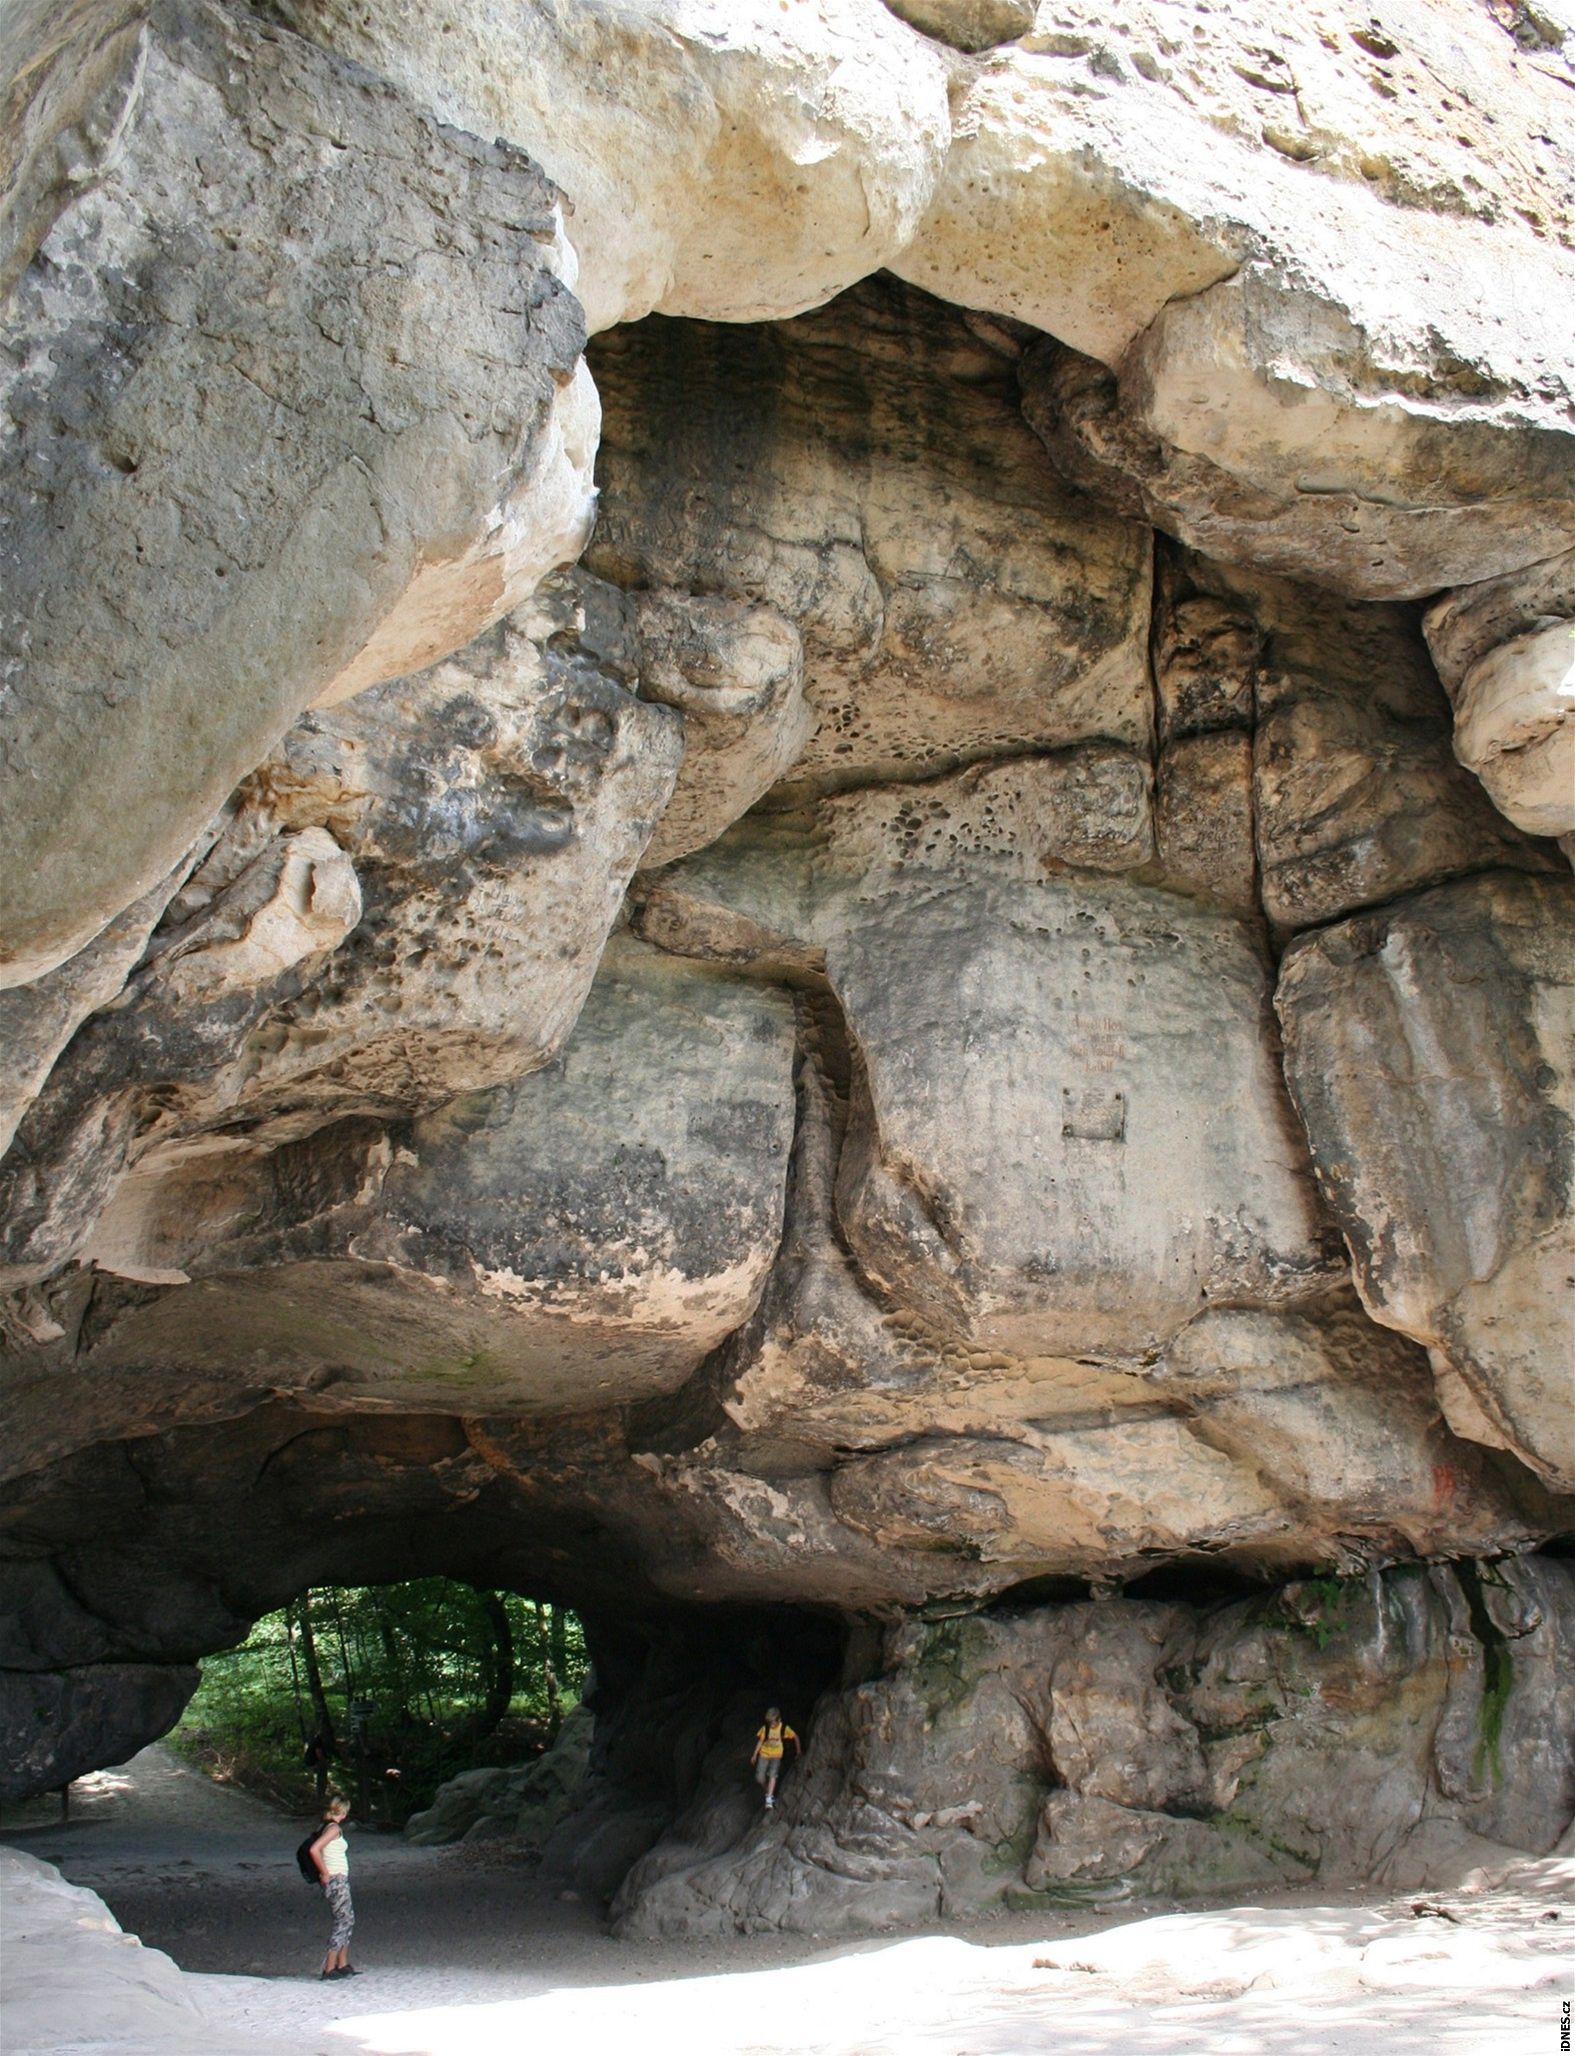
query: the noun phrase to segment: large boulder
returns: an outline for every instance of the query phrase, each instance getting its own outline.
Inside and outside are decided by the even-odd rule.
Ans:
[[[1035,0],[884,0],[891,12],[932,38],[958,50],[974,53],[1013,41],[1032,28],[1037,10]]]
[[[1374,1318],[1421,1341],[1433,1356],[1442,1408],[1457,1434],[1507,1449],[1563,1491],[1575,1488],[1575,1409],[1571,1409],[1567,1283],[1575,1236],[1571,1206],[1571,926],[1575,895],[1569,881],[1492,874],[1447,885],[1300,939],[1284,958],[1277,1001],[1285,1035],[1287,1078],[1310,1141],[1314,1166],[1350,1250],[1358,1289]]]
[[[458,126],[527,148],[562,189],[581,295],[593,332],[656,310],[708,320],[762,321],[810,308],[889,262],[912,236],[931,198],[950,137],[946,64],[874,0],[821,0],[785,7],[754,0],[523,1],[510,7],[403,0],[369,9],[350,0],[283,0],[277,11],[301,32],[391,78]]]
[[[1575,831],[1575,553],[1574,549],[1501,578],[1457,589],[1430,606],[1424,621],[1428,641],[1455,709],[1455,749],[1462,762],[1478,774],[1502,813],[1537,834],[1567,836]]]
[[[0,984],[26,982],[73,953],[165,874],[299,713],[423,665],[467,642],[584,545],[597,420],[578,307],[560,280],[552,188],[521,150],[450,130],[399,91],[272,26],[206,0],[162,0],[135,13],[106,0],[75,11],[65,36],[32,11],[8,15],[1,52],[7,103],[27,156],[10,194],[0,523],[7,601],[0,656],[9,696],[0,795]]]

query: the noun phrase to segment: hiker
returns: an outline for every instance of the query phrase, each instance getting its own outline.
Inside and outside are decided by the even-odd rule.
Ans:
[[[757,1784],[764,1788],[764,1804],[766,1809],[774,1809],[776,1789],[783,1765],[786,1744],[791,1740],[797,1757],[802,1754],[797,1732],[784,1723],[779,1708],[773,1706],[767,1709],[764,1723],[758,1730],[751,1759]]]
[[[327,1803],[321,1828],[312,1838],[307,1849],[318,1875],[331,1917],[330,1937],[320,1979],[339,1979],[360,1974],[349,1962],[349,1944],[355,1921],[350,1889],[348,1848],[342,1825],[351,1812],[348,1800],[336,1798]]]

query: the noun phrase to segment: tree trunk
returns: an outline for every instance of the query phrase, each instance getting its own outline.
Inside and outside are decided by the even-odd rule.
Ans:
[[[334,1620],[341,1657],[342,1689],[347,1707],[357,1691],[356,1677],[345,1632],[342,1603],[337,1591],[333,1591],[334,1605]]]
[[[410,1716],[411,1676],[406,1650],[396,1630],[387,1606],[380,1596],[378,1618],[379,1630],[384,1654],[385,1674],[379,1689],[385,1698],[392,1692],[394,1705],[390,1723],[395,1730],[402,1730]]]
[[[515,1674],[515,1659],[511,1626],[505,1603],[499,1594],[478,1590],[478,1595],[492,1637],[494,1658],[489,1690],[474,1732],[473,1741],[476,1745],[493,1733],[507,1714],[513,1697]]]
[[[534,1603],[537,1628],[537,1634],[549,1711],[549,1735],[555,1740],[561,1727],[563,1716],[561,1687],[552,1656],[552,1639],[546,1606],[539,1600]]]
[[[288,1604],[283,1610],[285,1633],[290,1662],[292,1689],[298,1727],[304,1747],[308,1740],[308,1731],[302,1706],[302,1694],[300,1668],[297,1650],[297,1632],[294,1610]]]
[[[309,1693],[317,1726],[316,1733],[326,1753],[319,1755],[314,1765],[319,1803],[326,1798],[327,1756],[338,1753],[338,1744],[324,1689],[311,1618],[311,1595],[309,1590],[300,1595],[297,1615],[302,1659],[306,1674]]]
[[[555,1603],[550,1607],[551,1630],[550,1645],[553,1671],[560,1685],[567,1672],[568,1664],[567,1632],[568,1626],[568,1614],[562,1606]]]

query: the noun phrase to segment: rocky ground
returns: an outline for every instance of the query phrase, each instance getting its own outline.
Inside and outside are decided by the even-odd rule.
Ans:
[[[1555,2049],[1560,2001],[1570,1993],[1569,1927],[1575,1856],[1524,1865],[1494,1889],[1385,1902],[1277,1903],[1184,1913],[1135,1904],[827,1948],[810,1936],[640,1946],[608,1939],[597,1908],[478,1851],[429,1851],[370,1834],[355,1840],[361,1983],[326,1990],[311,1976],[320,1910],[293,1873],[293,1823],[205,1780],[156,1747],[125,1768],[82,1781],[67,1825],[13,1812],[4,1831],[8,2050],[11,2055],[203,2050],[213,2056],[291,2049],[329,2056],[481,2056],[528,2047],[638,2050],[654,2056],[800,2056],[1100,2056],[1136,2046],[1186,2056],[1318,2050],[1332,2056],[1490,2056]],[[103,1909],[52,1884],[39,1859],[96,1893],[145,1949],[82,1923]],[[184,1976],[152,1953],[166,1949]]]

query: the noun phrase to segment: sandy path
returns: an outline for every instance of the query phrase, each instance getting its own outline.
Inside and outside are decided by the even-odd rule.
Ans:
[[[0,1824],[0,1841],[55,1863],[70,1881],[99,1892],[124,1927],[189,1970],[313,1982],[312,2002],[335,1997],[314,1986],[326,1929],[321,1899],[299,1876],[293,1854],[313,1819],[288,1817],[187,1767],[171,1751],[155,1744],[123,1767],[80,1780],[73,1788],[69,1825],[52,1822],[53,1800],[34,1810],[45,1817],[37,1827]],[[396,1836],[363,1830],[349,1826],[357,1923],[354,1956],[382,1997],[475,1990],[479,1979],[492,1997],[550,1990],[561,1983],[592,1984],[705,1972],[729,1964],[791,1964],[823,1952],[825,1945],[803,1938],[737,1938],[722,1951],[709,1944],[637,1946],[614,1942],[604,1932],[599,1910],[548,1887],[498,1856],[411,1847]]]
[[[195,1997],[217,2022],[327,2056],[513,2056],[536,2047],[570,2048],[586,2056],[994,2056],[1114,2056],[1137,2047],[1170,2056],[1557,2056],[1559,2001],[1570,1993],[1568,1890],[1575,1865],[1540,1865],[1515,1891],[1451,1903],[1459,1919],[1414,1918],[1408,1904],[1284,1907],[1143,1919],[1130,1907],[1114,1917],[1016,1918],[957,1933],[832,1947],[803,1938],[742,1938],[723,1944],[631,1946],[607,1938],[596,1914],[505,1864],[351,1831],[362,1979],[327,1987],[315,1981],[323,1908],[295,1871],[292,1849],[306,1827],[208,1781],[158,1747],[75,1788],[71,1823],[4,1830],[3,1842],[57,1863],[68,1879],[98,1891],[124,1926],[192,1972]]]

